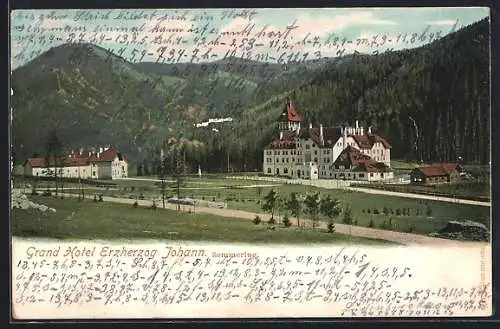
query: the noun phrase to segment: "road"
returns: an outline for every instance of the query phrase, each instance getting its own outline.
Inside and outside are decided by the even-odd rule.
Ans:
[[[339,233],[360,237],[379,239],[395,242],[404,245],[423,245],[427,246],[432,245],[443,247],[485,246],[488,243],[480,242],[475,242],[451,240],[438,238],[414,234],[357,226],[335,223],[335,230]],[[255,217],[256,213],[239,210],[202,207],[184,206],[180,207],[185,211],[193,211],[196,213],[201,213],[214,215],[224,217],[241,218],[251,220]],[[136,200],[125,198],[108,197],[104,196],[102,201],[132,205]],[[152,200],[138,200],[138,205],[148,207],[152,205]],[[263,221],[268,221],[271,215],[258,213]],[[176,210],[177,205],[167,203],[167,209]],[[326,229],[327,222],[320,222],[317,228]],[[311,227],[311,221],[301,219],[301,223],[304,223],[307,227]],[[77,197],[77,195],[64,193],[68,197]],[[297,222],[295,218],[290,218],[294,226]],[[161,202],[157,202],[158,209],[161,210]],[[92,195],[85,197],[93,200]]]
[[[482,206],[491,207],[491,202],[485,202],[463,199],[454,198],[437,196],[417,194],[413,193],[407,193],[388,191],[381,190],[375,189],[363,188],[347,187],[346,190],[365,193],[392,196],[408,198],[420,199],[438,201],[460,204],[464,204]]]

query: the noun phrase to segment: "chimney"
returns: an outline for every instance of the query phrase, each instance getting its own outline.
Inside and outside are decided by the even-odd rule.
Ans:
[[[280,131],[280,140],[284,139],[283,138],[283,131]]]
[[[323,128],[323,126],[324,125],[320,124],[320,141],[323,146],[324,143]]]
[[[369,126],[368,129],[368,134],[371,134],[372,132],[371,126]]]
[[[297,137],[300,133],[300,121],[297,125],[296,130]]]
[[[312,129],[312,123],[309,123],[309,129]]]
[[[364,127],[360,127],[360,134],[363,135],[364,133]]]
[[[360,128],[359,127],[359,122],[357,119],[355,122],[356,129]]]
[[[100,153],[98,153],[100,152],[96,153],[96,157],[99,158],[100,157]]]
[[[103,152],[103,148],[101,146],[99,149],[99,153],[102,153]]]

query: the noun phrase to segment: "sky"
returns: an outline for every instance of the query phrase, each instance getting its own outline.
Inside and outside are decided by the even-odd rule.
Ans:
[[[228,55],[239,56],[250,59],[284,64],[289,60],[306,60],[345,55],[355,52],[374,54],[387,51],[418,47],[489,16],[489,9],[485,7],[423,7],[419,8],[356,8],[244,9],[155,9],[35,10],[17,10],[11,12],[11,69],[20,67],[49,49],[65,43],[88,42],[98,45],[132,62],[143,61],[166,63],[189,62],[198,63],[221,59]]]

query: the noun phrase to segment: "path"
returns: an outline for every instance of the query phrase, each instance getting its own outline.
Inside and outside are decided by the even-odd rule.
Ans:
[[[372,228],[335,223],[335,229],[337,233],[345,234],[349,234],[353,236],[385,240],[399,243],[405,245],[435,245],[443,247],[483,246],[487,245],[487,243],[481,242],[473,242],[444,239],[415,234],[385,230]],[[194,211],[197,213],[202,213],[225,217],[242,218],[251,220],[255,217],[256,213],[239,210],[202,207],[184,206],[181,205],[181,209]],[[136,200],[132,199],[109,197],[104,196],[102,201],[132,205]],[[148,207],[152,205],[152,200],[137,200],[139,206],[143,206]],[[258,213],[263,221],[268,221],[271,215]],[[166,203],[166,209],[176,210],[177,205]],[[318,222],[318,228],[322,229],[326,229],[327,222]],[[301,223],[305,223],[306,226],[311,227],[311,221],[301,219]],[[77,195],[64,193],[66,197],[77,197]],[[295,226],[296,219],[290,218],[290,219]],[[158,209],[161,209],[161,203],[157,203]],[[93,196],[85,196],[90,199],[93,199]]]
[[[491,202],[486,202],[478,201],[456,198],[427,195],[412,193],[395,192],[376,189],[349,187],[350,181],[328,180],[310,180],[296,179],[290,180],[273,177],[264,177],[254,176],[250,177],[240,176],[231,176],[227,178],[235,179],[258,180],[272,182],[281,182],[285,184],[297,184],[311,186],[328,189],[342,189],[350,191],[373,194],[393,196],[407,198],[429,200],[446,202],[458,204],[464,204],[491,207]]]

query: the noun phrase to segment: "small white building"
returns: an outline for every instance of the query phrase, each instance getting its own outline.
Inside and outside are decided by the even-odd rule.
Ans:
[[[99,148],[98,152],[85,151],[75,152],[72,151],[69,155],[59,158],[56,162],[53,158],[49,160],[42,157],[35,157],[27,159],[24,166],[24,173],[28,176],[54,176],[56,168],[58,177],[90,179],[111,179],[124,178],[128,177],[128,163],[119,151],[113,147]]]
[[[372,128],[365,129],[356,121],[355,127],[326,127],[321,126],[314,128],[311,123],[307,128],[301,128],[302,118],[289,100],[278,120],[280,132],[280,136],[269,143],[264,149],[263,171],[265,175],[286,176],[293,178],[324,179],[335,179],[335,174],[338,178],[340,173],[336,171],[332,165],[346,148],[350,147],[369,157],[371,162],[384,164],[384,173],[368,172],[374,168],[361,166],[357,170],[367,169],[366,176],[374,178],[376,175],[380,179],[389,179],[393,177],[390,168],[390,144],[382,137],[372,132]],[[317,178],[311,172],[311,163],[317,170]],[[360,177],[359,173],[356,177]]]

